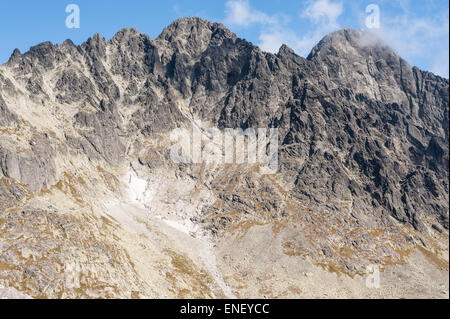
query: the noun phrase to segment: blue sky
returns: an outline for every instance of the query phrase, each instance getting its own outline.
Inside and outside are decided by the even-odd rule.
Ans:
[[[327,33],[344,28],[366,29],[366,8],[370,3],[379,7],[380,28],[371,30],[376,32],[392,47],[411,64],[449,78],[449,0],[294,0],[226,0],[222,1],[186,0],[130,0],[124,1],[90,0],[59,0],[25,1],[3,1],[0,10],[0,63],[6,62],[14,49],[18,48],[24,53],[31,46],[47,40],[59,44],[69,37],[78,45],[97,32],[109,40],[122,27],[135,27],[141,32],[149,34],[151,38],[156,38],[163,28],[177,18],[189,16],[199,16],[206,19],[223,23],[240,37],[245,38],[267,51],[276,52],[282,43],[286,43],[302,56],[306,56],[314,45]],[[70,29],[66,27],[65,22],[68,15],[65,11],[67,4],[77,4],[80,9],[80,29]]]

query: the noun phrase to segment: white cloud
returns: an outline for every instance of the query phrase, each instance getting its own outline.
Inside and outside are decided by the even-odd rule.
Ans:
[[[449,77],[449,54],[448,49],[445,53],[445,50],[443,50],[437,54],[433,59],[430,70],[434,73],[444,77],[448,79]]]
[[[295,34],[291,31],[287,29],[280,30],[269,30],[260,34],[259,38],[260,42],[259,46],[263,51],[277,53],[282,44],[287,44],[293,47],[299,40]]]
[[[341,2],[334,2],[331,0],[310,0],[307,4],[302,13],[301,18],[308,19],[315,30],[304,35],[300,39],[294,31],[286,27],[286,23],[289,19],[285,16],[279,15],[270,15],[264,12],[259,11],[251,7],[249,0],[229,0],[226,4],[224,24],[233,27],[249,27],[255,25],[259,25],[261,29],[259,37],[260,42],[259,45],[263,51],[276,53],[282,44],[287,44],[300,54],[306,56],[317,42],[324,36],[330,32],[339,29],[340,26],[337,20],[341,15],[343,10],[343,6]]]
[[[283,27],[281,20],[287,21],[288,17],[282,17],[279,15],[270,15],[252,8],[248,0],[231,0],[226,3],[226,7],[224,23],[229,26],[234,27],[249,27],[253,25],[259,25],[262,30],[259,38],[261,41],[260,46],[262,50],[270,52],[277,52],[280,46],[289,40],[295,39],[295,35],[291,32]]]
[[[286,25],[286,17],[275,14],[271,15],[254,9],[248,0],[228,0],[226,13],[225,24],[245,28],[256,25],[260,28],[259,39],[259,45],[263,51],[276,53],[282,44],[286,44],[293,48],[300,55],[307,56],[313,47],[326,35],[342,28],[339,19],[355,19],[363,28],[366,14],[356,2],[347,3],[345,9],[352,11],[353,15],[349,17],[343,17],[344,7],[342,0],[308,0],[299,17],[308,21],[311,27],[309,32],[300,35]],[[448,78],[449,74],[449,65],[448,61],[449,53],[449,17],[447,12],[442,12],[441,16],[437,16],[433,8],[432,15],[423,13],[419,17],[411,12],[410,0],[401,0],[397,3],[399,10],[382,10],[388,6],[387,1],[379,0],[381,9],[381,28],[377,30],[372,29],[385,43],[393,48],[397,53],[408,61],[416,61],[421,67]]]
[[[327,28],[334,28],[339,27],[337,20],[341,15],[343,11],[343,4],[339,2],[332,2],[328,0],[317,0],[311,2],[301,15],[301,17],[305,17],[310,19],[316,23],[325,23]]]
[[[290,29],[277,24],[263,31],[259,37],[261,49],[270,52],[277,52],[279,48],[283,43],[288,45],[294,49],[299,54],[303,56],[307,56],[313,47],[326,35],[331,32],[338,30],[340,26],[338,19],[342,14],[343,10],[343,6],[342,2],[334,2],[327,0],[316,0],[310,1],[299,17],[310,20],[314,30],[305,34],[299,38],[296,33]]]
[[[303,56],[307,56],[313,47],[322,39],[325,34],[321,32],[314,32],[310,34],[305,35],[301,38],[297,36],[295,32],[287,28],[268,30],[266,32],[262,32],[259,37],[260,42],[259,46],[263,51],[277,53],[282,44],[286,44],[296,51],[296,53]]]
[[[227,10],[226,11],[225,24],[233,26],[241,26],[245,27],[255,23],[264,24],[279,24],[276,18],[254,9],[250,5],[248,0],[231,0],[226,3]]]
[[[372,29],[385,43],[391,47],[402,57],[408,61],[422,61],[422,67],[437,74],[448,78],[449,74],[449,65],[448,61],[449,53],[449,18],[448,13],[444,13],[439,16],[434,15],[431,17],[424,16],[418,17],[412,14],[407,6],[402,6],[402,13],[394,15],[381,11],[381,28],[377,30]]]
[[[278,50],[285,40],[282,38],[285,36],[282,32],[276,31],[272,31],[274,32],[260,34],[259,39],[261,42],[260,47],[263,51],[270,52],[275,52]]]

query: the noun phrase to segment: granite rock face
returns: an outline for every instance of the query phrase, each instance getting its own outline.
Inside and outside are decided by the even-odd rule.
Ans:
[[[64,234],[64,223],[86,222],[86,226],[72,227],[69,235],[87,239],[80,244],[58,235],[57,226],[48,224],[49,236],[31,245],[10,244],[0,260],[0,276],[4,285],[35,297],[157,296],[324,297],[331,274],[348,278],[363,277],[366,264],[375,264],[387,270],[386,297],[420,296],[448,297],[449,165],[449,81],[411,66],[371,33],[346,29],[328,35],[316,45],[305,59],[284,44],[276,55],[267,53],[218,24],[192,17],[175,21],[154,40],[134,29],[122,29],[109,42],[97,34],[78,47],[68,40],[61,45],[41,43],[22,55],[17,49],[0,69],[0,223],[4,240],[12,240],[21,230],[25,238],[44,225],[30,225],[30,213],[57,219]],[[276,174],[262,174],[251,165],[174,164],[170,159],[170,133],[177,128],[191,128],[195,119],[217,129],[278,128],[279,164]],[[195,260],[181,245],[177,252],[156,246],[154,264],[173,269],[163,278],[156,275],[160,266],[145,270],[134,263],[148,243],[129,242],[126,232],[138,226],[113,214],[119,202],[133,202],[149,214],[180,223],[217,248],[211,252],[218,263],[208,258],[190,268],[180,261]],[[108,264],[108,276],[91,276],[84,284],[90,288],[82,292],[51,281],[65,280],[54,266],[73,262],[75,254],[54,251],[53,242],[103,262],[93,273]],[[26,275],[26,283],[16,285],[25,256],[41,255],[51,248],[50,259],[31,257],[36,271],[43,266],[49,267],[46,273]],[[370,291],[340,279],[334,284],[337,297],[372,296]],[[310,286],[300,282],[293,286],[278,284],[281,279],[291,280],[300,272],[313,273]],[[432,264],[437,269],[417,279],[410,261]],[[261,280],[257,273],[271,263],[288,271],[267,270],[272,277]],[[412,279],[393,292],[397,283],[391,268]],[[248,265],[241,259],[246,251],[256,259]],[[304,263],[304,269],[296,269],[292,257]],[[155,228],[158,222],[148,219],[146,228]],[[171,279],[188,276],[183,285]],[[110,274],[120,274],[120,279],[108,280]],[[248,286],[238,285],[242,278],[249,280]],[[27,254],[13,259],[26,246]],[[112,235],[123,231],[122,241]],[[164,235],[178,238],[167,229]],[[438,285],[447,276],[446,287]],[[256,248],[263,255],[253,255]],[[117,263],[111,255],[120,256]]]

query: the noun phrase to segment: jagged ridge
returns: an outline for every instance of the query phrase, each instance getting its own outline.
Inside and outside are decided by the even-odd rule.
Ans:
[[[279,129],[280,163],[275,184],[257,186],[261,177],[238,167],[219,181],[217,171],[205,182],[218,200],[203,211],[195,211],[194,222],[219,238],[248,218],[257,223],[275,222],[315,224],[320,219],[323,234],[338,228],[335,240],[325,234],[309,254],[322,263],[328,263],[331,258],[343,272],[360,273],[363,260],[377,259],[379,263],[388,263],[383,258],[399,250],[378,247],[367,256],[361,253],[366,245],[378,244],[381,239],[347,237],[348,224],[357,229],[385,229],[393,239],[398,224],[404,224],[421,239],[412,245],[426,245],[426,240],[442,242],[441,236],[448,236],[448,80],[411,66],[370,33],[347,29],[325,36],[305,60],[284,44],[276,55],[267,53],[226,29],[223,25],[196,18],[176,20],[154,40],[134,29],[122,29],[108,42],[98,34],[77,47],[69,40],[58,46],[47,42],[36,46],[23,54],[16,50],[0,71],[0,126],[29,133],[20,137],[22,151],[15,149],[13,140],[4,133],[0,147],[0,165],[6,184],[0,184],[1,209],[6,210],[14,200],[24,201],[57,183],[61,176],[61,156],[87,157],[88,165],[137,167],[149,176],[163,168],[202,180],[203,176],[190,167],[175,168],[169,165],[168,149],[150,149],[144,155],[145,146],[178,127],[189,127],[193,119],[200,119],[220,128],[275,127]],[[338,256],[339,245],[357,248],[353,256]],[[36,110],[31,114],[23,99]],[[230,211],[237,213],[235,217],[227,216]]]

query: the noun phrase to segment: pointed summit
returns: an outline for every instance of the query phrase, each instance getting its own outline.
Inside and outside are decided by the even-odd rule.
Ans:
[[[22,55],[20,50],[17,48],[16,48],[11,55],[8,61],[8,63],[11,62],[15,61],[16,59]]]
[[[67,39],[63,42],[62,46],[65,47],[75,47],[75,45],[71,39]]]
[[[283,45],[279,48],[278,55],[291,55],[295,54],[295,52],[292,48],[285,44],[281,44]]]
[[[120,30],[108,41],[108,43],[121,42],[134,37],[142,35],[136,28],[124,28]],[[150,37],[146,35],[144,36],[148,37],[150,40]]]
[[[106,41],[99,33],[95,33],[93,37],[91,37],[85,42],[81,45],[82,48],[91,54],[98,54],[102,56],[106,54]]]

